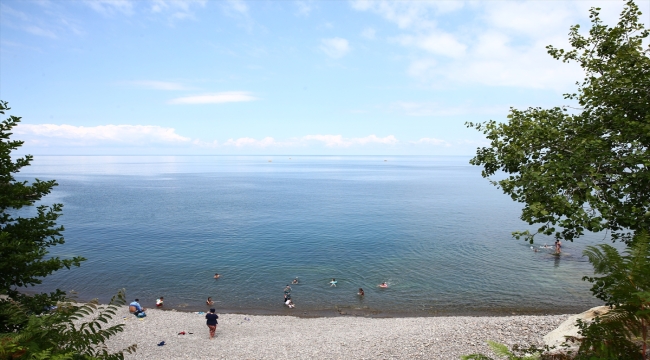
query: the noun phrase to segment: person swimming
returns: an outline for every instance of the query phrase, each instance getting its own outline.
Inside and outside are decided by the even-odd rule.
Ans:
[[[363,289],[361,288],[360,287],[357,295],[362,296],[366,295],[365,294]]]
[[[333,279],[330,282],[331,286],[330,284],[330,287],[336,287],[337,281],[336,282],[335,278],[331,278]]]
[[[214,304],[214,302],[211,297],[208,297],[206,301],[206,305],[210,306]]]
[[[386,282],[382,282],[380,285],[377,285],[382,288],[387,288],[388,286]]]
[[[220,274],[216,273],[215,272],[214,279],[216,279],[220,278]]]
[[[298,284],[299,283],[298,278],[295,278],[292,282],[292,284]]]

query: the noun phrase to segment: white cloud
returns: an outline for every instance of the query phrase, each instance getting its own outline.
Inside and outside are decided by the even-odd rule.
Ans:
[[[24,31],[36,36],[40,36],[52,39],[59,39],[65,32],[70,31],[78,35],[81,33],[74,21],[69,17],[56,11],[48,9],[45,14],[35,11],[28,14],[14,9],[2,2],[0,5],[0,13],[2,18],[2,22],[3,27],[7,27]]]
[[[411,52],[403,58],[408,59],[407,73],[418,80],[440,87],[461,84],[480,84],[490,86],[505,86],[544,89],[553,89],[559,92],[567,91],[583,75],[577,64],[567,65],[553,59],[547,54],[545,46],[551,44],[558,47],[568,48],[567,33],[572,24],[588,22],[587,8],[591,6],[603,6],[603,18],[611,17],[611,13],[618,14],[623,2],[615,6],[610,2],[594,2],[588,6],[579,1],[555,2],[525,1],[511,2],[483,2],[403,1],[393,2],[373,1],[354,1],[351,6],[357,10],[375,13],[395,25],[399,33],[388,40],[403,46]],[[461,22],[450,22],[447,16],[440,15],[455,12],[454,16],[462,16],[465,20]]]
[[[175,82],[158,81],[146,80],[140,81],[130,81],[125,83],[144,88],[158,90],[188,90],[192,88],[188,87],[181,83]]]
[[[248,6],[244,1],[240,0],[228,0],[226,3],[227,6],[226,11],[229,12],[233,12],[238,13],[242,15],[247,15],[248,13]]]
[[[368,27],[361,32],[361,36],[367,39],[374,40],[376,37],[376,31],[374,28]]]
[[[435,26],[435,21],[430,18],[455,11],[463,7],[464,3],[461,1],[396,1],[358,0],[352,2],[352,7],[357,10],[362,11],[371,11],[378,14],[390,21],[397,24],[399,28],[403,29],[410,28],[430,28]]]
[[[83,126],[44,124],[21,124],[15,128],[14,133],[23,137],[27,143],[44,146],[91,146],[105,144],[121,144],[136,145],[159,144],[176,144],[188,142],[192,139],[176,134],[175,129],[149,125],[104,125],[87,127]]]
[[[310,14],[313,9],[313,5],[312,1],[296,1],[295,3],[297,7],[297,15],[306,17],[310,15]]]
[[[204,7],[208,0],[152,0],[151,11],[155,13],[164,13],[162,12],[170,13],[170,17],[173,19],[179,19],[194,18],[194,13],[192,10],[192,6],[197,5],[201,7]]]
[[[410,142],[411,144],[420,145],[426,145],[441,146],[450,147],[451,145],[450,143],[444,140],[435,138],[422,138],[418,140]]]
[[[125,15],[133,15],[133,2],[126,0],[88,0],[84,2],[95,11],[105,15],[112,15],[119,12]]]
[[[245,102],[257,100],[250,92],[232,91],[230,92],[224,92],[182,97],[176,98],[169,101],[170,104],[211,104],[220,103],[241,102]]]
[[[398,143],[398,141],[392,134],[383,138],[380,138],[373,134],[362,138],[345,138],[341,135],[309,135],[302,137],[302,141],[315,141],[324,143],[328,147],[349,147],[355,145],[379,144],[390,145],[394,145]]]
[[[390,108],[404,113],[409,116],[438,117],[445,117],[472,114],[489,115],[505,115],[508,111],[509,107],[496,105],[490,106],[483,106],[477,107],[470,104],[452,106],[447,104],[442,104],[434,102],[416,102],[402,101],[391,104]]]
[[[465,55],[467,47],[466,45],[459,42],[456,37],[450,34],[438,31],[429,34],[416,36],[404,35],[399,37],[394,40],[405,46],[414,46],[424,50],[430,53],[442,55],[455,58],[459,58]]]
[[[196,146],[202,148],[216,148],[219,146],[219,142],[217,140],[209,141],[204,141],[197,139],[196,139],[191,142]]]
[[[321,42],[320,49],[327,55],[332,58],[337,59],[341,58],[347,54],[351,49],[350,45],[346,39],[335,37],[336,38],[322,39]]]
[[[35,35],[42,36],[50,38],[57,38],[56,34],[50,30],[44,29],[38,26],[31,25],[25,27],[25,31]]]
[[[255,140],[257,139],[246,137],[236,139],[230,139],[224,143],[224,146],[233,146],[238,148],[245,147],[258,147],[263,148],[271,146],[286,146],[286,143],[279,143],[275,141],[273,137],[266,137],[260,140]]]

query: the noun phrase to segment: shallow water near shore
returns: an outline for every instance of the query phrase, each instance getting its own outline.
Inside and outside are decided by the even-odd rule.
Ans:
[[[590,274],[590,264],[580,255],[585,246],[603,242],[603,235],[590,235],[564,245],[562,257],[553,256],[548,248],[533,253],[530,244],[512,239],[511,231],[533,228],[519,220],[520,206],[481,177],[479,168],[468,165],[469,157],[328,156],[37,156],[32,166],[21,171],[19,179],[56,179],[59,185],[44,203],[63,202],[66,245],[51,248],[52,256],[83,256],[88,259],[81,267],[57,272],[36,289],[75,291],[82,300],[96,297],[105,302],[121,288],[127,288],[128,299],[138,297],[144,306],[152,306],[158,296],[165,296],[165,309],[205,310],[205,299],[211,295],[218,311],[279,314],[370,314],[374,316],[480,314],[535,314],[576,312],[599,304],[580,277]],[[290,310],[282,305],[283,287],[297,277],[300,283],[292,286],[292,297],[298,308]],[[540,237],[535,246],[554,243],[552,239]],[[364,299],[355,295],[361,286],[366,291]],[[385,280],[390,286],[385,290],[376,286]],[[333,277],[338,281],[336,288],[328,284]],[[212,277],[216,271],[223,276],[216,281]]]

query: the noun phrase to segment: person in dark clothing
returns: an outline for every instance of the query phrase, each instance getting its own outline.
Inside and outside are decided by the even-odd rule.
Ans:
[[[217,323],[218,316],[219,315],[215,314],[215,309],[211,308],[209,313],[205,315],[207,327],[208,326],[209,327],[210,339],[213,339],[215,335],[216,329],[218,322]]]

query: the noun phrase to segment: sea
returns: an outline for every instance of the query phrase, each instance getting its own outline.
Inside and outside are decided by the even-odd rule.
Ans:
[[[25,291],[49,291],[59,288],[80,301],[96,298],[105,303],[120,289],[125,289],[129,301],[137,297],[144,306],[152,306],[157,298],[164,295],[164,308],[185,311],[206,311],[206,298],[213,298],[218,312],[255,314],[398,316],[549,314],[577,312],[602,304],[589,293],[590,285],[581,278],[592,274],[590,263],[581,255],[586,246],[607,242],[603,234],[589,234],[573,242],[564,242],[561,256],[552,255],[553,238],[540,236],[533,245],[512,238],[513,231],[537,228],[519,220],[522,206],[481,176],[481,168],[469,164],[470,157],[432,156],[277,156],[38,156],[18,174],[17,180],[55,179],[59,185],[40,203],[65,205],[58,223],[64,226],[65,244],[51,247],[49,255],[64,258],[82,256],[88,259],[79,268],[63,269],[44,279],[43,284]],[[296,278],[290,294],[297,307],[290,309],[283,305],[283,289]],[[360,287],[366,296],[357,296]],[[22,210],[24,216],[35,209]],[[377,287],[385,281],[389,288]]]

